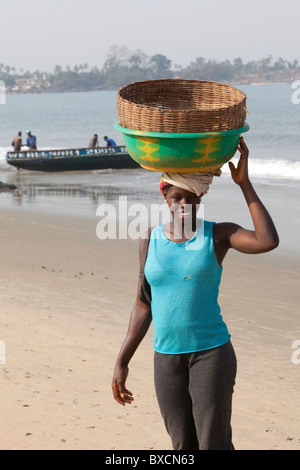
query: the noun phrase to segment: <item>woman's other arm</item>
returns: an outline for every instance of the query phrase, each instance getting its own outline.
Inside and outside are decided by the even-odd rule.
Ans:
[[[128,329],[128,330],[116,361],[112,382],[113,395],[116,401],[121,405],[130,404],[133,400],[133,395],[125,386],[129,370],[128,365],[136,350],[149,329],[152,319],[151,306],[145,304],[140,300],[139,295],[141,282],[139,277],[137,295],[131,314]],[[139,253],[140,251],[140,259],[142,254],[144,239],[141,239]]]

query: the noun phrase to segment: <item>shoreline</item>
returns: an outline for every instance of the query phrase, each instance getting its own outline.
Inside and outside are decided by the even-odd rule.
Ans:
[[[117,92],[120,87],[116,88],[106,88],[101,86],[93,88],[89,89],[87,88],[79,89],[81,88],[70,89],[54,90],[50,90],[46,88],[41,90],[40,89],[34,90],[30,90],[26,91],[24,90],[20,91],[15,91],[6,89],[6,95],[12,96],[25,95],[53,94],[68,93],[85,93],[106,91],[110,91]],[[294,78],[289,79],[287,78],[282,80],[266,81],[251,81],[245,80],[234,82],[236,81],[223,81],[224,84],[228,84],[234,86],[238,86],[249,85],[254,86],[269,85],[273,85],[290,84],[295,81],[299,80],[299,78]]]
[[[29,217],[36,215],[45,218],[58,216],[73,219],[90,219],[95,231],[99,220],[108,221],[114,216],[116,228],[121,223],[127,223],[127,227],[133,222],[143,224],[136,230],[141,232],[146,231],[149,225],[156,225],[166,220],[166,214],[164,201],[157,188],[158,182],[154,180],[147,180],[144,175],[138,171],[134,176],[136,184],[132,186],[133,176],[130,171],[124,172],[119,180],[115,180],[116,174],[112,172],[97,173],[93,172],[71,174],[43,174],[29,172],[18,175],[13,174],[3,178],[4,184],[17,186],[17,191],[0,191],[0,206],[3,212],[8,213],[13,212],[18,217],[22,218],[22,214],[26,213]],[[279,234],[280,244],[276,251],[266,256],[274,256],[282,261],[286,258],[290,262],[297,264],[300,260],[300,248],[298,242],[298,235],[300,227],[300,220],[296,216],[298,208],[299,185],[281,187],[275,182],[271,184],[266,184],[254,178],[253,185],[273,219]],[[228,174],[220,181],[216,179],[213,186],[201,202],[199,217],[216,222],[231,221],[251,230],[253,226],[249,212],[239,188],[230,181]]]
[[[136,291],[138,263],[138,240],[99,240],[96,235],[95,219],[87,217],[58,215],[33,211],[12,211],[7,209],[0,214],[0,231],[2,251],[2,264],[0,284],[2,317],[0,339],[6,344],[6,364],[0,364],[2,383],[0,394],[2,406],[3,437],[1,441],[1,449],[32,449],[171,450],[170,440],[165,431],[156,401],[153,383],[153,353],[151,328],[131,362],[127,386],[135,394],[135,400],[131,406],[122,407],[113,400],[110,385],[114,363],[125,334]],[[292,363],[293,341],[300,340],[299,315],[299,266],[287,259],[283,260],[274,253],[252,256],[230,253],[225,261],[220,293],[220,303],[224,318],[229,327],[238,360],[238,373],[233,404],[233,438],[236,449],[286,449],[295,450],[300,448],[299,431],[300,418],[298,394],[300,364]]]

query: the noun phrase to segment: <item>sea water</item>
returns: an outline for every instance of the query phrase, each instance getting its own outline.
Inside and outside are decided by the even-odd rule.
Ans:
[[[160,173],[142,170],[99,170],[83,172],[43,173],[23,170],[19,171],[5,163],[6,151],[12,150],[11,143],[18,131],[22,131],[23,143],[26,139],[26,130],[37,136],[38,149],[87,147],[92,136],[97,132],[100,145],[105,145],[103,135],[111,137],[120,145],[124,144],[123,136],[116,131],[114,126],[118,119],[116,108],[117,91],[99,91],[93,92],[13,95],[6,96],[6,104],[0,105],[0,182],[17,185],[18,191],[0,194],[0,209],[8,207],[25,210],[36,210],[85,215],[97,218],[96,213],[99,205],[109,203],[117,207],[121,196],[128,198],[128,205],[139,203],[148,207],[152,204],[164,204],[158,189]],[[250,150],[249,167],[250,177],[259,195],[273,217],[281,238],[280,250],[291,255],[295,252],[299,255],[298,241],[300,225],[299,199],[300,193],[300,106],[292,98],[295,91],[291,84],[268,84],[264,85],[238,85],[247,95],[248,122],[251,130],[243,136]],[[224,165],[221,178],[215,178],[209,192],[203,199],[205,217],[210,220],[223,221],[232,221],[251,228],[251,220],[240,190],[233,182],[227,165]],[[237,164],[238,151],[232,161]]]

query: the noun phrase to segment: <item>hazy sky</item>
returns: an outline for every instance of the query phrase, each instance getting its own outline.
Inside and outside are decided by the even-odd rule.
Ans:
[[[221,60],[241,57],[245,62],[252,59],[257,60],[272,55],[274,59],[281,57],[288,60],[300,59],[300,0],[294,0],[198,0],[0,0],[0,62],[20,69],[52,71],[56,64],[73,66],[83,63],[102,68],[111,45],[126,46],[132,51],[140,49],[150,56],[159,53],[166,55],[174,64],[185,66],[198,57]]]

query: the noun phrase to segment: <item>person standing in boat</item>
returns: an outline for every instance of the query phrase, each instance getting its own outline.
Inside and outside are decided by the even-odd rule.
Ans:
[[[27,136],[27,140],[26,145],[31,149],[37,150],[37,143],[36,136],[32,135],[30,130],[27,130],[26,132]]]
[[[17,136],[13,139],[12,144],[13,147],[15,152],[20,151],[22,146],[22,133],[23,132],[19,131]]]
[[[109,138],[106,136],[104,136],[104,140],[106,141],[107,145],[107,147],[116,147],[117,145],[113,139]]]
[[[94,135],[90,141],[89,146],[90,149],[99,147],[98,135],[96,134],[94,134]]]

